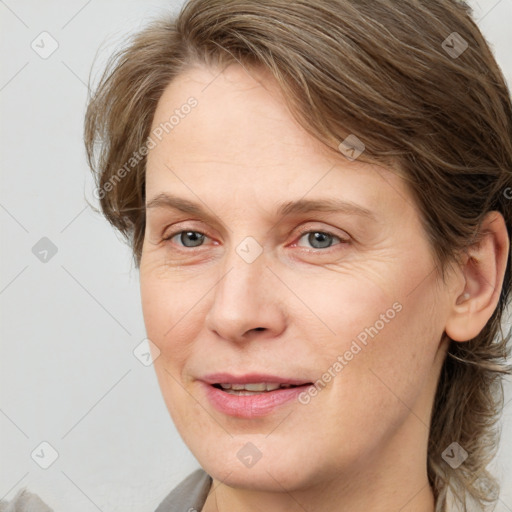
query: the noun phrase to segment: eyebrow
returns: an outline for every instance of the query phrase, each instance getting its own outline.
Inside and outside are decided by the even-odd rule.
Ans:
[[[311,213],[312,212],[323,212],[342,213],[361,216],[372,220],[376,220],[375,214],[366,208],[351,202],[335,198],[325,198],[321,199],[300,199],[283,203],[278,207],[276,212],[277,216],[283,216]],[[201,205],[192,201],[165,193],[160,193],[146,203],[146,209],[159,208],[173,209],[190,214],[211,217]]]

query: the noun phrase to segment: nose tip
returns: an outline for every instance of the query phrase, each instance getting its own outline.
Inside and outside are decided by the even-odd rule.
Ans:
[[[234,254],[237,259],[231,268],[217,284],[214,290],[211,306],[207,313],[205,320],[206,327],[220,338],[238,342],[248,341],[257,333],[261,336],[266,332],[273,336],[281,332],[285,326],[285,316],[279,304],[278,290],[273,274],[267,270],[263,258],[258,258],[257,262],[248,263]]]

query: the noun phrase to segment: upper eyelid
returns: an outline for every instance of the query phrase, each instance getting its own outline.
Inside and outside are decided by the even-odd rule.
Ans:
[[[307,221],[295,229],[298,230],[298,233],[303,234],[309,232],[321,232],[326,233],[343,238],[344,233],[347,237],[350,237],[346,231],[340,230],[337,228],[316,228],[308,225],[320,221]],[[192,226],[185,226],[181,228],[172,229],[170,235],[164,235],[169,227],[168,225],[162,232],[162,237],[173,236],[182,232],[191,231],[200,233],[210,237],[205,231],[200,228],[196,228]],[[343,232],[343,234],[337,234],[334,232],[338,230]]]
[[[309,231],[314,231],[325,232],[342,237],[344,233],[346,236],[351,237],[346,231],[339,228],[332,227],[322,228],[317,228],[310,225],[312,224],[325,223],[325,221],[319,220],[303,220],[299,226],[293,229],[293,231],[297,230],[301,233]],[[208,234],[201,227],[197,228],[191,225],[186,225],[180,229],[175,230],[177,231],[172,230],[175,234],[180,232],[187,231],[194,231],[199,232],[203,234]],[[189,223],[196,223],[204,224],[202,221],[193,219],[186,220],[180,221],[172,225],[169,225],[164,228],[162,235],[172,226]],[[342,233],[340,235],[336,235],[335,231],[339,231]]]
[[[301,235],[306,234],[304,233],[317,232],[324,233],[337,237],[341,239],[350,238],[350,234],[349,236],[344,230],[343,233],[338,233],[334,232],[338,230],[329,228],[323,229],[322,228],[318,229],[315,228],[310,226],[307,226],[303,227],[299,227],[297,232]]]
[[[199,233],[209,238],[213,238],[204,231],[206,230],[202,230],[198,228],[190,227],[185,226],[185,227],[174,229],[169,230],[169,233],[167,234],[167,230],[164,229],[164,230],[161,236],[162,239],[166,239],[171,238],[181,233],[188,232],[192,232]]]

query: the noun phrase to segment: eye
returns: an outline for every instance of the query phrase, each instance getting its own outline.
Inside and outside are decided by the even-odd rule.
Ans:
[[[296,246],[306,247],[310,247],[314,249],[326,249],[334,245],[348,242],[348,240],[344,239],[339,236],[327,231],[315,230],[303,230]],[[189,248],[199,247],[203,245],[208,236],[198,231],[190,230],[182,230],[174,232],[163,238],[163,241],[170,242],[182,247]]]
[[[201,246],[207,236],[197,231],[187,230],[173,233],[163,239],[163,241],[172,241],[176,238],[179,242],[173,242],[184,247],[191,248]]]
[[[331,247],[336,240],[340,243],[347,242],[347,241],[338,236],[326,231],[319,231],[312,230],[303,232],[299,239],[298,246],[308,246],[300,242],[305,239],[311,247],[315,249],[323,249]]]

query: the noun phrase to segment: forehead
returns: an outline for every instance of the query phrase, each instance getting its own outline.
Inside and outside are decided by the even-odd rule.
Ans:
[[[218,155],[229,156],[229,162],[234,165],[252,160],[260,164],[287,164],[292,159],[315,156],[315,164],[319,157],[328,153],[327,149],[318,141],[305,132],[293,118],[275,81],[268,73],[261,70],[248,70],[238,65],[231,65],[223,70],[195,67],[178,76],[167,88],[159,101],[153,122],[152,131],[165,124],[176,111],[187,110],[184,106],[192,97],[197,104],[188,114],[183,115],[164,138],[174,145],[176,159],[184,157],[181,142],[186,139],[188,156],[214,158]]]
[[[273,203],[282,203],[283,194],[295,199],[308,195],[314,197],[327,193],[337,195],[370,209],[387,204],[397,206],[397,198],[402,202],[407,193],[403,184],[394,173],[380,167],[355,161],[350,163],[342,154],[336,155],[311,135],[293,118],[277,85],[268,73],[245,69],[238,65],[231,65],[223,71],[198,67],[188,70],[174,80],[167,88],[159,101],[152,125],[152,133],[160,129],[162,137],[148,155],[146,183],[148,198],[167,188],[181,193],[187,197],[216,195],[235,203],[238,198],[247,207],[248,198],[260,204],[264,198]],[[194,108],[183,107],[194,103]]]

